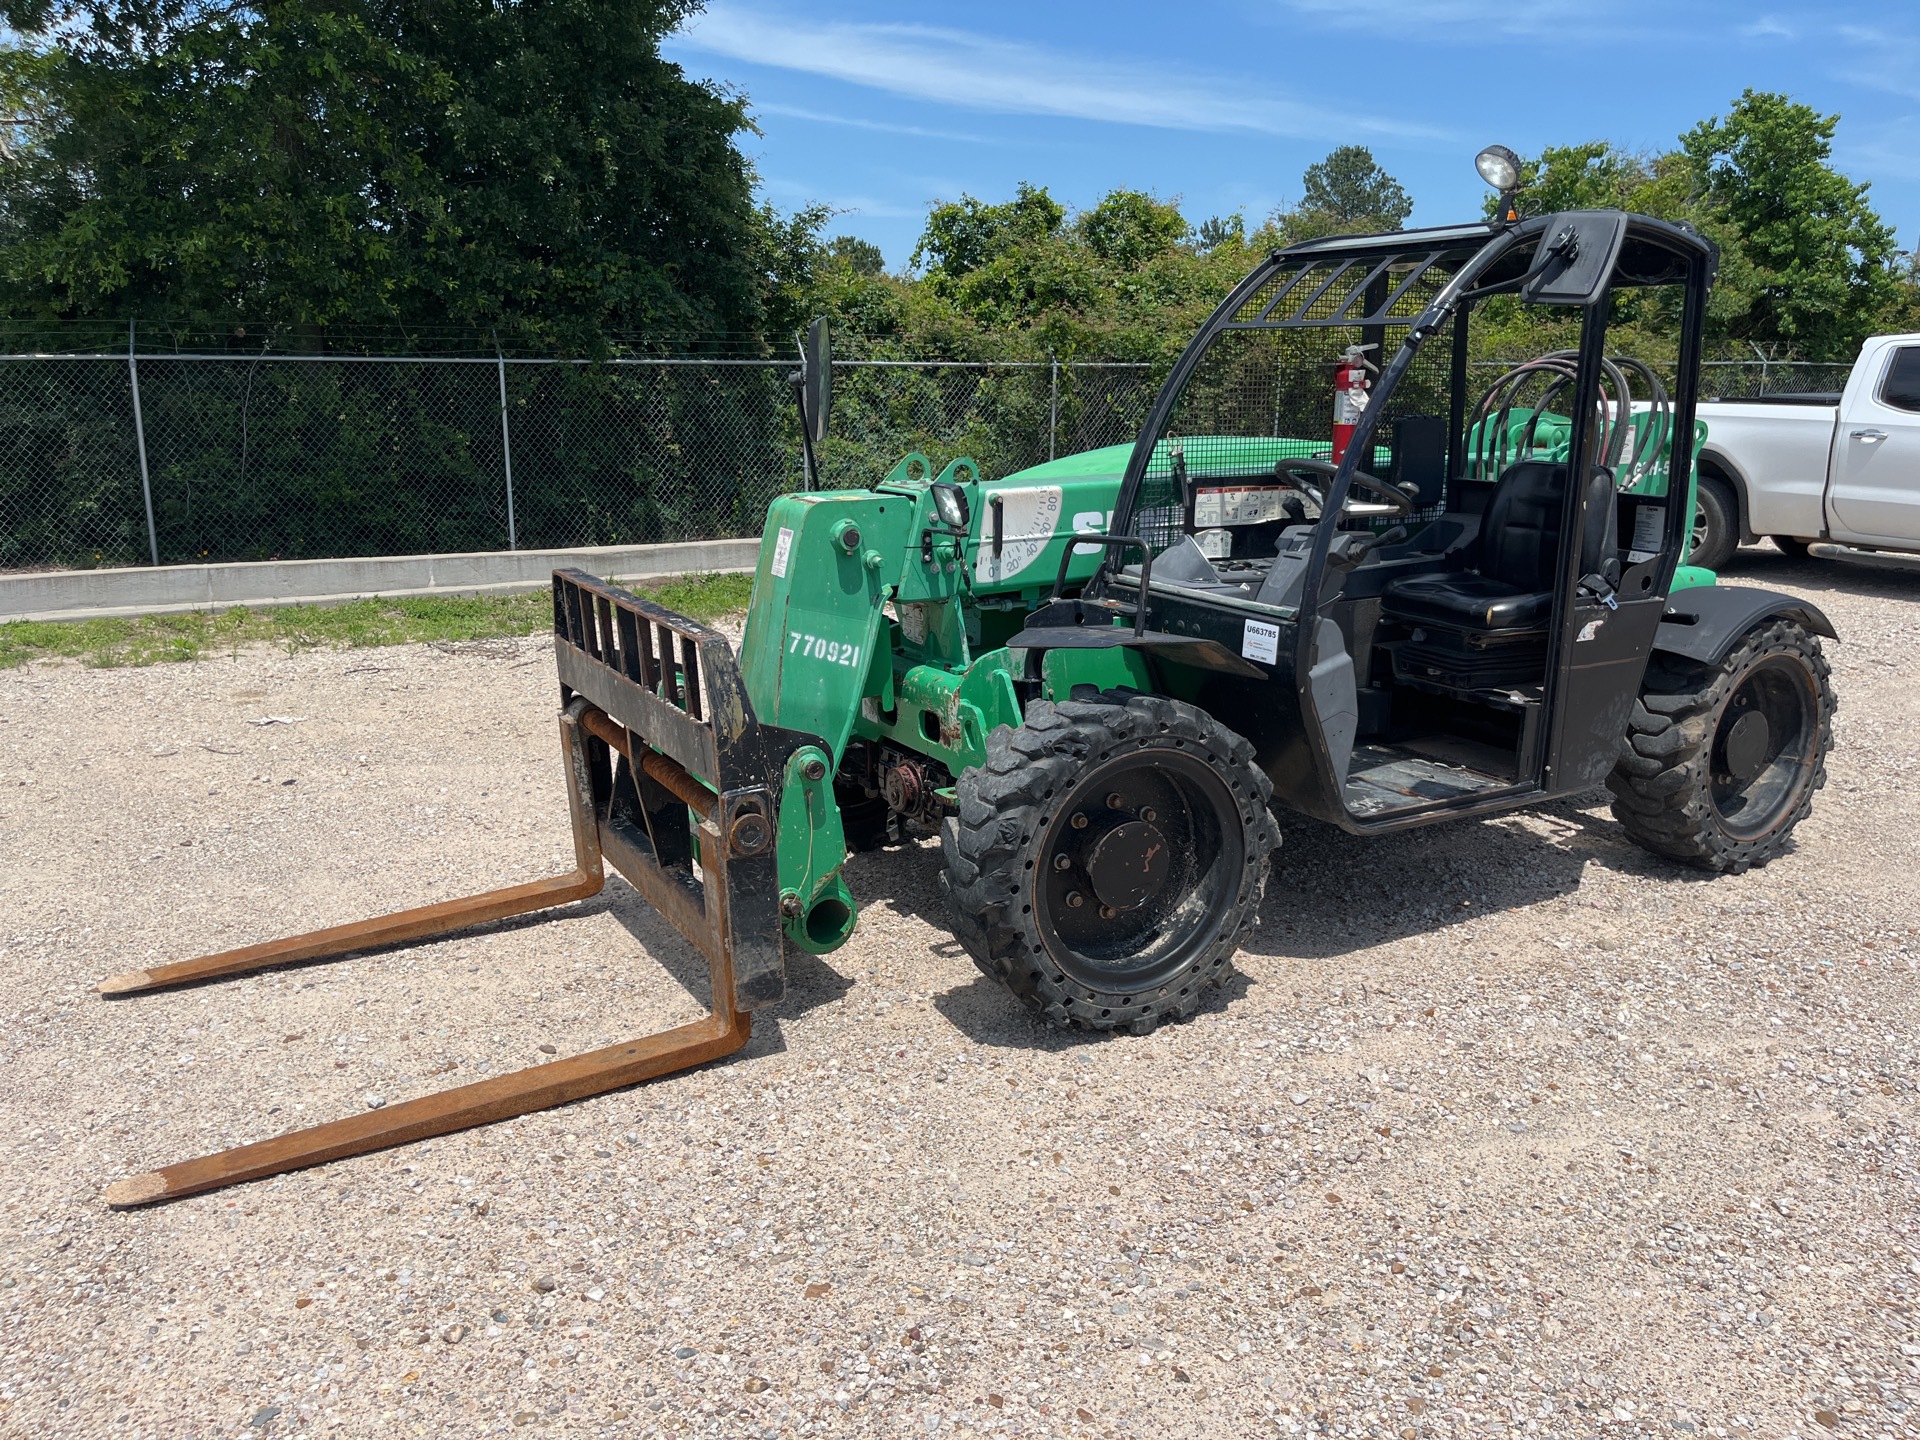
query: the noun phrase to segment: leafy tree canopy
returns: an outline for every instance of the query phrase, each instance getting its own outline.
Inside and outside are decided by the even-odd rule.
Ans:
[[[1056,235],[1067,213],[1043,188],[1021,182],[1013,201],[991,205],[964,194],[959,201],[935,205],[911,261],[916,266],[925,266],[927,277],[936,289],[951,285],[1012,249]]]
[[[1709,341],[1744,351],[1754,344],[1816,360],[1849,359],[1863,339],[1877,330],[1896,328],[1899,316],[1915,309],[1913,267],[1895,253],[1892,233],[1872,208],[1864,186],[1835,171],[1829,161],[1837,120],[1780,95],[1748,90],[1727,113],[1691,128],[1673,151],[1634,153],[1602,141],[1547,149],[1523,162],[1521,204],[1530,214],[1580,208],[1621,208],[1694,225],[1721,247],[1720,269],[1709,305]]]
[[[1078,218],[1077,231],[1093,254],[1107,264],[1124,270],[1136,269],[1145,262],[1172,249],[1187,238],[1191,228],[1176,206],[1136,191],[1118,190],[1109,194],[1095,208]]]
[[[748,126],[741,101],[692,82],[658,54],[659,40],[698,6],[691,0],[264,0],[246,8],[180,0],[5,0],[0,16],[30,41],[10,52],[11,76],[32,88],[30,146],[0,173],[0,292],[14,317],[150,316],[217,330],[239,319],[276,326],[296,341],[353,326],[452,326],[586,348],[608,334],[702,335],[758,329],[782,237],[764,235],[750,171],[734,141]]]
[[[1872,332],[1881,313],[1895,302],[1898,286],[1893,235],[1867,200],[1868,185],[1853,183],[1829,164],[1838,116],[1825,116],[1782,95],[1747,90],[1726,115],[1701,122],[1680,139],[1710,214],[1724,221],[1737,236],[1748,302],[1744,313],[1728,318],[1728,334],[1737,340],[1782,339],[1798,344],[1814,359],[1842,356]]]

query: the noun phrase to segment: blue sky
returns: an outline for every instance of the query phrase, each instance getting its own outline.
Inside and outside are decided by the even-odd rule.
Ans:
[[[1496,139],[1524,152],[1601,137],[1632,148],[1669,147],[1685,127],[1724,110],[1745,87],[1783,91],[1841,119],[1834,163],[1872,188],[1871,197],[1906,249],[1920,243],[1920,2],[1884,0],[1877,6],[1755,5],[1706,0],[1189,0],[1173,3],[990,0],[917,10],[865,0],[806,5],[795,0],[711,0],[706,10],[664,47],[688,73],[746,94],[763,135],[746,139],[768,199],[784,210],[818,200],[840,211],[830,229],[877,242],[895,267],[907,261],[931,203],[968,194],[997,201],[1028,179],[1076,209],[1123,185],[1178,199],[1190,220],[1242,210],[1252,220],[1299,196],[1301,171],[1339,143],[1365,143],[1417,202],[1412,224],[1444,224],[1478,214],[1483,191],[1470,158]]]

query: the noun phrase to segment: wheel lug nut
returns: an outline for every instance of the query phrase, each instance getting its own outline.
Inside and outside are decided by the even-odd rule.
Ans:
[[[1072,827],[1077,830],[1082,830],[1086,829],[1089,823],[1088,817],[1083,813],[1075,813],[1072,817],[1070,823]]]
[[[1118,912],[1113,906],[1103,905],[1099,907],[1099,913],[1102,919],[1111,920],[1117,916]]]
[[[1149,823],[1154,822],[1157,818],[1157,813],[1153,808],[1150,807],[1141,809],[1139,817],[1142,821]]]
[[[1056,855],[1053,863],[1056,871],[1065,871],[1071,868],[1072,862],[1070,857],[1064,853]]]
[[[1119,810],[1124,808],[1124,797],[1116,791],[1107,795],[1105,802],[1107,809]]]
[[[1068,893],[1066,904],[1071,908],[1081,908],[1085,903],[1084,896],[1078,891]]]

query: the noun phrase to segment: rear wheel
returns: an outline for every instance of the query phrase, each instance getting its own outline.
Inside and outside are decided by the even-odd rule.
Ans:
[[[1813,792],[1824,786],[1835,701],[1819,640],[1796,622],[1776,617],[1749,630],[1721,665],[1710,667],[1664,654],[1652,658],[1620,758],[1608,781],[1614,813],[1633,840],[1651,851],[1707,870],[1738,873],[1783,854],[1795,825],[1809,813]]]
[[[956,790],[960,814],[944,825],[943,840],[955,932],[980,968],[1053,1024],[1143,1033],[1192,1013],[1204,989],[1224,979],[1240,940],[1253,924],[1279,833],[1268,810],[1271,782],[1252,764],[1252,746],[1195,707],[1161,697],[1113,690],[1091,699],[1029,705],[1024,725],[989,737],[987,763],[962,775]]]
[[[1737,501],[1731,489],[1719,478],[1702,473],[1697,480],[1696,501],[1687,564],[1718,570],[1734,555],[1739,538]]]

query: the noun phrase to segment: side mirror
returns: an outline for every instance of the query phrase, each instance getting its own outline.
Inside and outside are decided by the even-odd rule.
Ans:
[[[812,443],[817,445],[823,442],[827,432],[832,399],[832,365],[827,319],[823,315],[815,318],[808,327],[802,351],[802,368],[805,420]]]
[[[933,507],[938,519],[947,529],[959,534],[967,534],[970,524],[970,504],[964,488],[957,483],[941,481],[930,486]]]
[[[1628,222],[1626,214],[1608,211],[1564,212],[1553,217],[1543,232],[1531,269],[1521,282],[1521,299],[1527,303],[1589,307],[1607,296],[1614,269],[1624,244]]]

